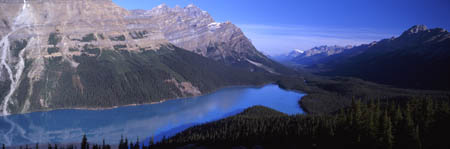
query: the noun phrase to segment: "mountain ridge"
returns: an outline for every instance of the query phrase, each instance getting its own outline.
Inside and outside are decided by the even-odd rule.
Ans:
[[[285,56],[284,57],[281,61],[282,63],[286,63],[288,65],[296,65],[307,66],[315,63],[321,59],[330,56],[342,53],[349,49],[353,48],[354,47],[350,45],[344,46],[340,46],[336,45],[332,46],[323,45],[321,46],[313,47],[313,48],[306,50],[297,50],[299,49],[294,50]]]
[[[445,29],[439,28],[428,29],[425,25],[415,25],[402,33],[399,37],[395,37],[379,40],[379,41],[354,47],[338,54],[324,57],[313,63],[306,66],[307,69],[313,70],[318,74],[334,76],[349,76],[361,78],[369,81],[373,81],[378,83],[391,85],[404,88],[429,89],[446,90],[450,89],[450,81],[448,77],[450,73],[447,68],[450,66],[450,34]]]
[[[132,15],[128,17],[143,19],[149,22],[156,22],[170,43],[201,55],[229,65],[249,67],[251,70],[273,72],[275,71],[266,69],[269,68],[281,67],[256,49],[250,41],[244,34],[240,28],[228,21],[223,23],[217,22],[205,11],[192,4],[182,8],[178,6],[171,8],[164,4],[162,4],[150,10],[130,10]],[[258,65],[254,65],[253,61],[259,64]]]
[[[271,75],[279,74],[278,64],[258,52],[246,38],[242,32],[233,32],[224,36],[239,39],[222,42],[212,42],[191,36],[192,40],[203,41],[202,45],[209,45],[210,56],[196,53],[188,49],[181,48],[168,40],[167,35],[168,31],[161,28],[157,21],[150,18],[132,16],[131,12],[116,5],[110,0],[48,1],[24,0],[0,3],[0,28],[1,42],[0,93],[3,115],[64,108],[77,108],[82,107],[93,108],[157,102],[161,100],[190,96],[195,96],[219,88],[230,85],[248,85],[266,83],[271,81]],[[186,15],[193,15],[209,21],[205,28],[216,26],[209,26],[211,17],[200,16],[206,13],[195,6],[188,6]],[[222,48],[237,46],[244,52],[231,52],[234,48]],[[230,31],[241,30],[230,23],[224,23],[231,26]],[[180,23],[180,27],[189,29],[190,25],[186,23]],[[215,32],[208,31],[209,37],[216,37]],[[211,55],[212,51],[223,51]],[[193,20],[192,25],[201,23]],[[164,17],[159,17],[160,21],[165,21]],[[213,57],[223,57],[217,60]],[[221,41],[222,37],[214,40]],[[220,28],[226,29],[219,24]]]

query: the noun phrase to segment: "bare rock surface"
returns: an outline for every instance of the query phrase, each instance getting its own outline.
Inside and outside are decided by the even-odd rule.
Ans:
[[[110,0],[0,0],[0,85],[1,109],[3,116],[12,113],[25,113],[31,111],[71,107],[91,107],[96,105],[105,106],[102,100],[114,98],[107,95],[93,99],[103,93],[91,91],[101,88],[105,92],[123,92],[122,98],[131,98],[131,92],[140,91],[142,98],[136,98],[136,101],[108,101],[108,106],[114,106],[126,104],[135,104],[143,98],[159,99],[186,96],[199,95],[208,89],[199,87],[201,81],[193,82],[176,71],[171,70],[176,63],[166,64],[170,58],[164,57],[164,52],[158,53],[161,49],[174,51],[170,55],[185,54],[179,51],[175,51],[179,47],[192,52],[199,57],[203,56],[229,66],[236,66],[248,72],[259,71],[275,74],[280,74],[274,69],[275,63],[256,50],[250,41],[239,28],[230,22],[218,23],[208,13],[193,5],[171,8],[163,4],[150,10],[127,10],[118,6]],[[165,90],[159,95],[149,94],[148,89],[136,90],[136,85],[129,82],[143,83],[144,78],[156,81],[141,86],[149,85],[158,89]],[[105,84],[111,83],[100,80],[118,81],[102,87],[92,82],[98,81]],[[176,81],[165,77],[177,77]],[[154,83],[159,83],[164,87],[159,87]],[[183,59],[175,62],[182,63]]]

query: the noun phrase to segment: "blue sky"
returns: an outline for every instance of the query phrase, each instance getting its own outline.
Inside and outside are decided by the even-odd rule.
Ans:
[[[276,55],[289,52],[294,49],[307,49],[321,45],[355,45],[369,42],[400,35],[403,31],[416,24],[424,24],[431,28],[440,27],[450,29],[450,0],[112,0],[117,4],[127,9],[150,9],[162,3],[165,3],[173,8],[176,5],[185,6],[192,3],[209,12],[217,22],[231,21],[242,29],[246,35],[260,51],[270,55]]]

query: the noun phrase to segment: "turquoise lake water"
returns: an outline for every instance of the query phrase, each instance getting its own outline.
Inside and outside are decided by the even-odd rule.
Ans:
[[[82,135],[86,134],[89,142],[99,143],[105,138],[107,144],[118,144],[121,136],[126,137],[134,142],[139,137],[141,142],[146,142],[150,136],[155,136],[156,140],[160,139],[164,136],[171,136],[191,126],[216,120],[239,113],[245,109],[257,105],[261,105],[275,109],[288,114],[302,114],[303,112],[297,103],[304,94],[297,92],[284,90],[273,84],[261,87],[233,87],[222,89],[207,95],[196,97],[171,100],[157,104],[134,106],[123,107],[105,110],[57,110],[46,112],[37,112],[26,114],[13,115],[6,117],[0,117],[0,144],[2,143],[14,145],[33,144],[38,142],[42,144],[53,143],[76,143],[81,142]]]

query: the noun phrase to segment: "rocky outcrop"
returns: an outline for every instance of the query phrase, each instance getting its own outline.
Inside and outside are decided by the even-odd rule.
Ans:
[[[102,48],[109,49],[113,49],[113,45],[124,44],[128,45],[129,49],[139,50],[141,48],[156,46],[163,43],[167,43],[163,35],[158,28],[147,27],[145,31],[145,38],[138,40],[132,40],[132,34],[136,32],[143,32],[142,28],[129,26],[125,17],[129,15],[128,11],[116,5],[110,0],[27,0],[27,7],[25,17],[26,22],[18,22],[23,24],[27,24],[27,26],[12,36],[19,38],[29,38],[33,37],[47,40],[51,33],[56,33],[62,38],[60,43],[68,47],[81,47],[88,43],[94,44]],[[1,2],[0,7],[2,11],[0,18],[4,23],[0,26],[2,35],[12,30],[12,27],[17,26],[17,21],[14,25],[15,19],[20,18],[19,14],[23,4],[23,0],[14,0],[6,2]],[[124,36],[125,40],[111,40],[120,36]],[[90,34],[95,34],[91,39]],[[48,41],[41,41],[42,44]],[[63,45],[55,45],[58,47]]]
[[[26,12],[20,16],[24,0],[13,0],[11,1],[1,1],[0,6],[2,12],[0,16],[0,35],[4,36],[11,32],[13,27],[19,24],[28,24],[12,34],[9,38],[13,40],[29,39],[33,38],[34,42],[33,50],[28,50],[27,58],[37,58],[62,57],[66,60],[72,62],[74,66],[78,65],[72,59],[73,55],[90,54],[83,51],[86,46],[91,46],[104,50],[124,49],[135,51],[158,49],[160,45],[164,45],[169,43],[223,63],[242,67],[252,71],[262,71],[271,72],[264,68],[272,68],[278,65],[257,50],[239,28],[230,22],[220,23],[216,22],[208,13],[193,5],[189,5],[183,8],[179,7],[170,8],[163,4],[150,10],[134,10],[128,11],[116,5],[110,0],[27,0]],[[50,37],[58,37],[59,41],[53,45],[47,44]],[[249,60],[260,64],[265,67],[260,67],[249,62]],[[27,18],[22,22],[16,22],[17,18]],[[49,45],[54,49],[48,52]]]
[[[351,45],[347,46],[340,46],[334,45],[336,46],[323,46],[315,47],[311,49],[304,52],[304,56],[307,57],[318,55],[324,55],[328,56],[337,54],[341,53],[347,49],[353,48],[352,47]]]
[[[148,50],[157,50],[163,45],[169,44],[159,28],[150,26],[143,29],[138,27],[128,26],[129,20],[124,19],[130,15],[128,11],[116,5],[110,0],[1,0],[0,5],[0,34],[1,38],[0,55],[1,64],[0,69],[0,96],[3,100],[1,104],[3,114],[10,112],[25,112],[39,107],[48,108],[51,97],[56,93],[51,92],[49,88],[57,88],[60,84],[61,74],[78,71],[81,62],[79,57],[98,57],[106,51],[112,51],[123,50],[140,52]],[[74,74],[72,83],[78,88],[84,88],[79,76]],[[42,90],[42,82],[45,78],[49,82],[46,90]],[[64,65],[64,69],[54,69]],[[60,74],[55,76],[50,73]],[[48,76],[54,77],[48,80]],[[15,106],[8,108],[10,104]]]
[[[229,22],[223,23],[216,23],[209,14],[192,5],[182,8],[172,8],[162,5],[148,11],[144,10],[128,11],[116,5],[110,0],[0,0],[0,91],[2,115],[63,108],[87,108],[110,107],[121,105],[157,102],[166,99],[199,95],[227,85],[259,84],[266,81],[265,73],[278,74],[277,64],[258,52],[238,27]],[[266,72],[252,74],[253,71]]]
[[[128,26],[128,21],[124,18],[129,15],[128,11],[116,5],[110,0],[9,0],[0,2],[0,20],[3,20],[0,24],[0,35],[3,37],[10,32],[9,40],[29,40],[28,44],[32,44],[27,49],[26,59],[36,59],[61,57],[65,60],[70,61],[76,66],[72,58],[73,55],[90,54],[83,49],[87,47],[94,47],[103,50],[112,50],[121,47],[128,47],[125,49],[137,51],[144,49],[158,49],[160,45],[168,43],[161,32],[157,27],[149,27],[143,28]],[[135,39],[135,34],[138,34],[139,39]],[[35,61],[37,63],[43,63]]]
[[[416,25],[412,27],[407,30],[403,33],[404,35],[409,34],[416,34],[420,32],[426,31],[429,29],[424,25]]]
[[[177,6],[174,8],[170,8],[166,5],[162,4],[150,10],[132,10],[129,18],[137,19],[140,20],[140,24],[136,26],[142,26],[154,23],[159,27],[168,41],[175,45],[207,57],[230,64],[244,62],[248,59],[264,64],[268,61],[267,57],[260,53],[256,49],[249,40],[239,28],[230,22],[220,23],[215,21],[208,13],[193,5],[189,5],[183,8]]]

